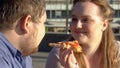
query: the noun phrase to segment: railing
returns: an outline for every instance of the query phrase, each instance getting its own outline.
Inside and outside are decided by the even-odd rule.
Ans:
[[[69,30],[67,32],[66,27],[65,25],[46,25],[46,33],[59,34],[68,34],[69,32]],[[67,28],[69,29],[69,27]]]

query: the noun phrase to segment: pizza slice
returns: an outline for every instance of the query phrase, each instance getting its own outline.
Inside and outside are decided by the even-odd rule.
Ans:
[[[49,43],[49,46],[54,47],[54,46],[57,47],[61,47],[73,50],[75,52],[82,52],[82,48],[80,46],[78,41],[74,40],[75,41],[67,41],[54,43]]]

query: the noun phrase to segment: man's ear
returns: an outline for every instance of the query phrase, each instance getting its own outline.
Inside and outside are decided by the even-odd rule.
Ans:
[[[28,33],[29,32],[29,28],[31,21],[31,17],[32,16],[28,15],[24,17],[23,17],[20,23],[20,29],[23,31],[21,32]]]
[[[102,31],[106,30],[109,24],[108,20],[105,20],[103,23]]]

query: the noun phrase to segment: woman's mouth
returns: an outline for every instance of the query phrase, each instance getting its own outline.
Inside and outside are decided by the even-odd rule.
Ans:
[[[83,34],[87,32],[83,31],[74,31],[74,33],[79,34]]]

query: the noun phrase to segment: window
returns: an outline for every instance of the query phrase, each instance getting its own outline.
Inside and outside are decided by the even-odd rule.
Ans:
[[[62,10],[62,18],[66,18],[66,11],[64,10]]]
[[[50,11],[48,10],[46,11],[47,15],[47,18],[50,18]]]
[[[56,18],[55,14],[55,10],[52,10],[52,18]]]
[[[120,0],[109,0],[110,4],[120,4]]]
[[[56,18],[61,18],[61,11],[57,11],[55,12]]]
[[[120,17],[120,10],[115,10],[115,17]]]

